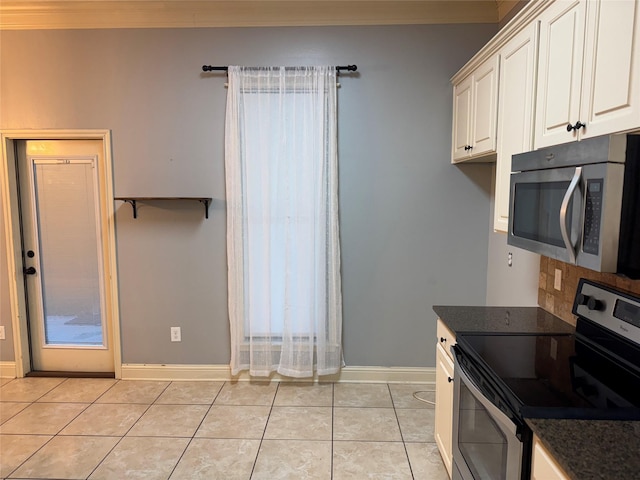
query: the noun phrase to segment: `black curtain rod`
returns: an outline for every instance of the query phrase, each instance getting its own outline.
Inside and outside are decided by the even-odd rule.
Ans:
[[[202,69],[204,72],[217,71],[223,71],[228,72],[228,66],[219,66],[203,65]],[[338,72],[343,71],[349,71],[353,72],[357,71],[357,65],[348,65],[346,66],[337,66],[335,67]]]

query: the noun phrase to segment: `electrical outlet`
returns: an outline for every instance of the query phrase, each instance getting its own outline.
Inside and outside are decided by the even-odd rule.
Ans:
[[[6,339],[5,334],[5,328],[4,326],[0,326],[0,340],[4,340]]]
[[[172,327],[170,328],[171,332],[171,341],[174,342],[181,342],[181,327]]]
[[[554,288],[557,290],[561,290],[562,272],[560,269],[555,269],[554,284]]]

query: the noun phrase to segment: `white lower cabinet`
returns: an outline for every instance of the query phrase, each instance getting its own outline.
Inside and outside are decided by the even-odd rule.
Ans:
[[[454,367],[452,359],[439,341],[436,348],[436,395],[434,437],[450,478],[452,474],[452,441],[453,419],[453,373]],[[455,341],[448,341],[452,345]]]
[[[569,478],[541,443],[537,436],[534,436],[531,475],[531,480],[569,480]]]

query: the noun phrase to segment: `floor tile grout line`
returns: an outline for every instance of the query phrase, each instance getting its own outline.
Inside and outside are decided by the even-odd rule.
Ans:
[[[149,404],[148,403],[147,407],[138,418],[123,435],[120,436],[120,438],[114,445],[103,457],[91,471],[87,477],[88,480],[104,462],[107,458],[117,447],[123,440],[127,435],[140,420],[149,410],[153,404],[153,402]],[[94,403],[95,403],[112,388],[117,384],[121,382],[119,379],[116,383],[96,399]],[[172,382],[169,382],[162,390],[159,395],[155,398],[154,402],[163,394]],[[132,403],[122,403],[125,405],[132,405]]]
[[[32,404],[38,402],[42,398],[63,384],[70,378],[65,377],[62,381],[49,389],[42,394],[38,397],[33,400],[20,402],[21,401],[13,401],[9,400],[8,402],[15,403],[28,403]],[[0,389],[5,387],[8,384],[18,379],[13,379],[13,380],[4,385],[0,386]],[[46,402],[49,403],[64,403],[62,402]],[[37,377],[23,377],[26,378],[39,378]],[[0,403],[6,402],[4,400],[0,400]]]
[[[184,449],[178,460],[172,469],[168,477],[169,480],[174,473],[184,456],[187,451],[196,437],[198,431],[204,422],[204,421],[209,414],[217,398],[227,382],[225,380],[219,388],[207,410],[205,414],[194,431],[193,434]]]
[[[25,402],[10,402],[13,403],[24,403],[27,405],[26,406],[6,419],[2,422],[0,422],[0,427],[9,421],[20,413],[31,405],[31,403]],[[1,401],[0,404],[1,406]]]
[[[91,405],[90,403],[75,416],[54,434],[51,437],[48,441],[44,443],[41,447],[37,449],[30,455],[21,463],[14,469],[9,473],[9,477],[34,456],[38,452],[56,438],[61,431],[63,430],[89,407]],[[26,408],[17,413],[20,413],[25,410],[31,406],[35,405],[37,401],[66,382],[70,378],[65,378],[64,380],[57,384],[42,395],[30,403]],[[45,403],[76,403],[74,402],[42,402]]]
[[[402,443],[411,476],[411,478],[415,480],[415,477],[413,471],[413,467],[412,467],[402,429],[395,404],[394,398],[389,384],[387,384],[391,398],[394,413],[399,430]]]
[[[249,480],[253,477],[258,458],[260,454],[261,447],[264,439],[269,422],[271,414],[273,410],[275,402],[280,386],[280,382],[276,382],[276,388],[271,404],[270,408],[260,441],[256,454],[249,478]]]
[[[121,381],[120,379],[116,379],[116,381],[108,388],[101,394],[96,398],[92,404],[97,403],[99,399],[103,397],[105,395],[117,385]]]
[[[38,452],[42,449],[56,437],[56,435],[52,435],[42,446],[37,449],[22,462],[13,469],[5,478],[10,478],[17,470],[34,456]]]

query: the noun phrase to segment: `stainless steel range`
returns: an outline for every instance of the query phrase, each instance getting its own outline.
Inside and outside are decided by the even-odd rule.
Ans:
[[[640,419],[640,298],[581,278],[574,300],[573,313],[578,316],[575,334],[460,334],[452,349],[455,361],[454,386],[453,478],[465,480],[530,479],[532,433],[525,423],[524,418],[636,419]]]

